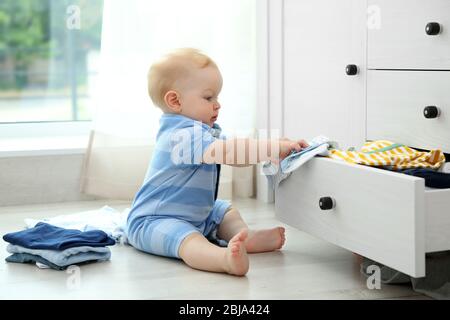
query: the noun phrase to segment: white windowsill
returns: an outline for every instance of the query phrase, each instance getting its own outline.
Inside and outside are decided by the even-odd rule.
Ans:
[[[89,135],[81,135],[79,136],[42,137],[28,138],[12,138],[0,139],[0,158],[11,157],[33,156],[54,155],[85,154],[88,144]]]

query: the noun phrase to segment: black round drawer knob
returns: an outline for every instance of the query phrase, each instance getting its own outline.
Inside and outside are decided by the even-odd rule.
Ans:
[[[335,202],[333,198],[329,197],[321,197],[319,201],[319,205],[320,209],[325,210],[329,210],[335,207]]]
[[[440,24],[436,22],[431,22],[426,25],[425,30],[427,35],[436,35],[440,33],[441,29]]]
[[[349,75],[356,75],[358,72],[358,67],[354,64],[350,64],[346,66],[346,74]]]
[[[425,118],[430,119],[437,118],[440,114],[440,110],[435,106],[428,106],[424,108],[423,113]]]

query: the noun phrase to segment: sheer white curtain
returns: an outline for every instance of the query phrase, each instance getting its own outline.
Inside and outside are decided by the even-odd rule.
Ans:
[[[117,199],[132,199],[143,181],[159,125],[161,111],[153,105],[147,94],[146,74],[151,63],[172,49],[183,47],[194,47],[203,51],[215,60],[221,71],[224,81],[223,89],[220,95],[221,113],[217,122],[228,136],[253,136],[255,124],[256,82],[256,44],[255,30],[256,0],[105,0],[103,21],[100,72],[94,87],[95,112],[88,150],[81,179],[81,191],[88,194]],[[219,197],[230,198],[232,194],[245,197],[253,195],[254,167],[238,168],[222,166],[222,171]]]

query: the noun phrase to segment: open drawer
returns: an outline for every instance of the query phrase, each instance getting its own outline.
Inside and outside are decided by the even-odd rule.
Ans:
[[[317,156],[305,164],[280,183],[276,191],[275,200],[276,215],[279,220],[289,225],[414,277],[425,277],[425,252],[450,250],[450,189],[433,189],[425,188],[423,179],[395,172],[361,165],[357,165]]]

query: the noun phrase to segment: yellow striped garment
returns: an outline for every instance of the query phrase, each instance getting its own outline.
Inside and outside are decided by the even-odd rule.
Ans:
[[[438,149],[431,150],[428,152],[423,152],[415,150],[404,145],[385,140],[378,140],[370,142],[366,142],[361,149],[361,151],[343,151],[335,149],[329,150],[329,157],[334,159],[343,160],[350,163],[372,166],[384,167],[393,170],[398,170],[412,168],[428,168],[438,170],[445,162],[445,157],[442,151]]]

